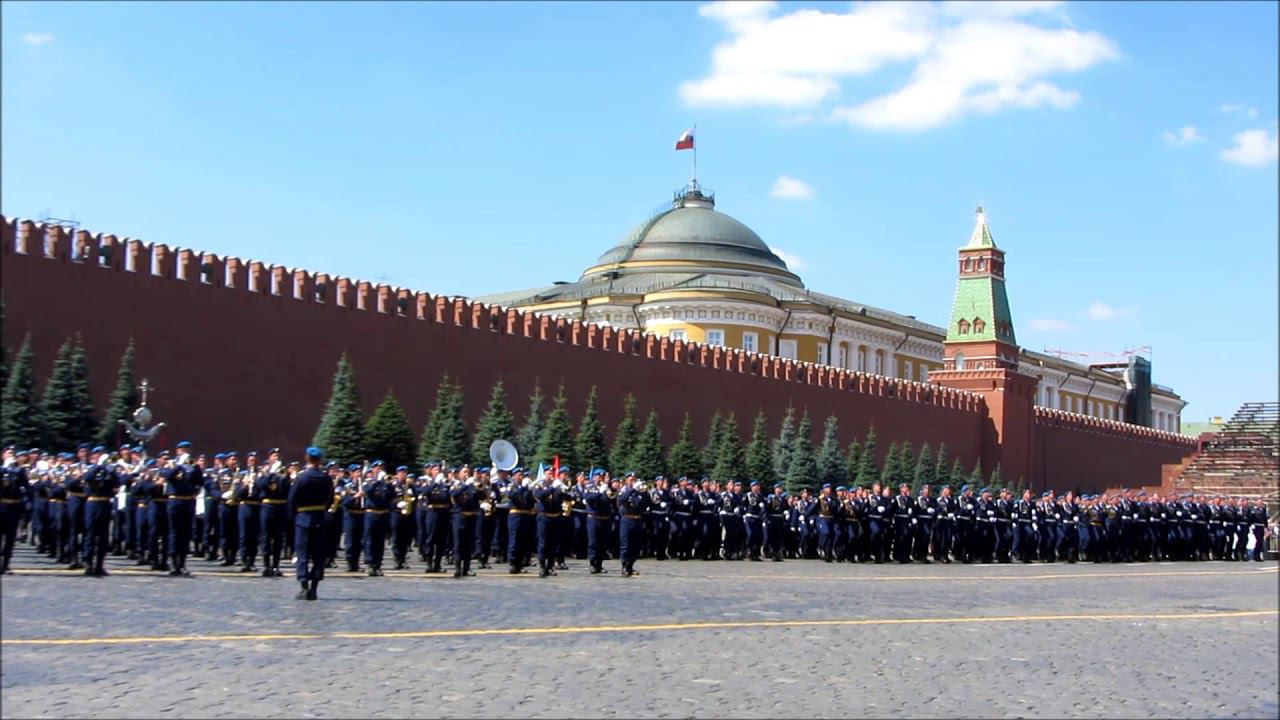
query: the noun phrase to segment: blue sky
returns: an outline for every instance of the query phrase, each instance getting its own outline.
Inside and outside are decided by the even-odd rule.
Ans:
[[[1184,420],[1230,413],[1240,402],[1277,397],[1277,4],[1267,3],[909,5],[624,3],[502,4],[7,3],[3,4],[3,214],[75,218],[87,229],[448,294],[477,295],[571,279],[689,179],[691,154],[671,149],[680,132],[697,122],[700,180],[717,194],[718,207],[754,228],[814,289],[944,324],[954,289],[954,250],[968,238],[975,204],[985,205],[997,242],[1008,252],[1009,293],[1020,340],[1027,348],[1109,353],[1150,345],[1156,382],[1176,388],[1189,403]]]

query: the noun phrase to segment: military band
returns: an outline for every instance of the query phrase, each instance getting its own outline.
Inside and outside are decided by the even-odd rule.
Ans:
[[[470,576],[493,560],[520,574],[537,558],[541,578],[555,576],[569,556],[584,561],[590,574],[607,574],[607,562],[617,561],[624,576],[636,576],[638,560],[716,561],[817,559],[830,563],[1008,563],[1262,560],[1272,521],[1262,500],[1124,490],[1102,495],[1022,491],[1017,497],[1006,488],[949,487],[822,487],[794,494],[757,482],[720,484],[705,478],[644,479],[631,472],[617,478],[601,468],[575,474],[567,465],[541,474],[426,462],[419,473],[404,465],[387,474],[382,461],[344,466],[316,462],[322,450],[310,447],[306,470],[271,449],[259,465],[257,453],[220,452],[210,459],[186,441],[149,459],[140,447],[79,447],[74,455],[8,447],[0,477],[0,549],[6,573],[19,537],[51,560],[94,576],[106,576],[105,557],[115,554],[175,577],[189,575],[189,555],[267,577],[282,577],[281,562],[310,564],[297,575],[305,598],[323,575],[315,565],[381,576],[388,546],[397,569],[408,569],[414,553],[426,573],[440,573],[448,563],[456,579]],[[291,500],[298,477],[319,473],[332,485],[322,502],[306,499],[302,515]]]

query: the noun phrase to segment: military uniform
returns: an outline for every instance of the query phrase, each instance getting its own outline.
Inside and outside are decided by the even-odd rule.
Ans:
[[[553,566],[557,550],[556,545],[559,534],[558,528],[563,512],[564,493],[552,484],[544,483],[534,491],[536,503],[537,552],[540,564],[540,577],[556,574]]]
[[[9,567],[15,543],[23,505],[28,493],[28,476],[24,465],[16,464],[0,468],[0,573],[11,573]]]
[[[516,477],[507,491],[507,500],[510,506],[507,518],[507,536],[508,544],[506,552],[510,574],[520,574],[527,565],[532,552],[536,520],[535,500],[532,489],[523,483],[523,478]],[[523,473],[517,472],[518,477]]]
[[[644,541],[644,518],[650,498],[631,484],[622,489],[617,498],[619,514],[620,550],[620,559],[623,575],[629,577],[637,574],[634,567]]]
[[[372,577],[382,575],[382,564],[386,548],[387,534],[389,527],[389,516],[393,500],[393,491],[386,479],[379,474],[372,479],[363,482],[364,514],[365,527],[363,535],[365,562],[368,567],[368,575]],[[376,461],[373,467],[376,471],[380,466]]]
[[[122,482],[113,466],[106,463],[105,448],[94,448],[101,460],[98,464],[90,466],[83,477],[86,492],[84,562],[86,575],[105,576],[107,572],[104,567],[105,559],[108,550],[110,523],[115,495]]]
[[[481,512],[479,495],[475,486],[469,482],[461,482],[450,490],[451,508],[451,525],[453,540],[454,578],[460,578],[474,574],[470,570],[475,541],[477,516]]]
[[[280,565],[283,548],[288,510],[287,505],[291,483],[288,475],[273,467],[257,477],[255,491],[261,502],[259,523],[264,541],[262,553],[264,567],[262,573],[264,577],[283,576]],[[326,551],[326,565],[328,559]]]
[[[325,562],[325,514],[333,496],[333,483],[331,477],[317,466],[323,455],[323,450],[311,446],[306,452],[310,466],[299,474],[290,487],[287,506],[294,520],[294,547],[297,553],[296,576],[302,588],[298,595],[298,599],[317,600],[317,588],[324,575]]]

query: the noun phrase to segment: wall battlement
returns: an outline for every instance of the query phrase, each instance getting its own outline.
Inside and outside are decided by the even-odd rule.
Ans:
[[[1161,444],[1193,450],[1197,447],[1198,438],[1090,416],[1037,406],[1035,410],[1035,421],[1037,425],[1126,438],[1138,442]]]

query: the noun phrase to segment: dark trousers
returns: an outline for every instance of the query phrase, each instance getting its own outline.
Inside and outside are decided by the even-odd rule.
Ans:
[[[672,524],[671,553],[682,559],[687,559],[692,554],[692,530],[694,526],[692,516],[686,513],[675,513],[672,517]]]
[[[825,517],[817,517],[816,522],[818,541],[818,551],[820,558],[825,561],[834,560],[835,556],[836,533],[837,525],[833,519]]]
[[[363,542],[365,522],[363,512],[353,512],[348,510],[343,513],[343,533],[345,537],[345,559],[348,565],[348,569],[358,569]]]
[[[513,568],[520,569],[525,565],[525,561],[532,554],[533,540],[535,532],[535,520],[533,516],[525,513],[509,512],[507,519],[507,561]]]
[[[572,533],[571,546],[573,550],[574,557],[580,559],[589,558],[590,554],[589,547],[590,542],[589,535],[590,531],[588,514],[584,510],[575,508],[570,512],[569,521],[572,526]]]
[[[222,506],[217,497],[207,497],[204,501],[205,511],[205,525],[204,548],[206,556],[214,555],[219,551],[222,526],[220,512]]]
[[[784,518],[780,516],[771,516],[766,519],[764,527],[765,531],[765,551],[768,556],[776,560],[782,560],[782,555],[786,532],[786,527]]]
[[[473,547],[473,555],[480,560],[482,565],[487,565],[491,549],[491,544],[495,528],[495,519],[493,515],[486,516],[483,512],[475,517],[475,543]]]
[[[469,570],[471,560],[474,549],[477,516],[472,514],[464,514],[460,512],[454,512],[451,518],[451,525],[454,545],[453,556],[455,567],[455,574],[466,574]]]
[[[909,519],[905,518],[895,518],[894,523],[894,559],[900,562],[907,562],[911,559],[910,556],[912,536],[912,526]]]
[[[391,515],[390,523],[393,557],[398,567],[407,564],[407,554],[414,537],[414,513],[404,514],[397,511]]]
[[[52,546],[49,530],[48,514],[49,504],[46,498],[36,497],[33,503],[32,521],[31,525],[32,541],[40,552],[47,552]]]
[[[744,520],[746,540],[746,548],[748,555],[753,559],[760,559],[764,538],[762,519],[758,517],[745,516]]]
[[[184,569],[186,561],[190,548],[192,525],[194,514],[194,500],[177,500],[169,499],[167,508],[169,524],[169,549],[174,561],[174,569]]]
[[[110,534],[110,522],[112,514],[113,500],[107,500],[86,501],[85,514],[85,527],[83,561],[88,569],[101,569],[105,560],[109,544]]]
[[[869,554],[876,563],[882,563],[886,560],[885,551],[885,544],[884,540],[886,523],[878,518],[873,518],[868,521],[868,534],[867,539]]]
[[[559,538],[559,528],[561,517],[538,514],[536,522],[537,546],[537,552],[541,566],[548,569],[555,561],[557,550],[557,542]]]
[[[915,528],[913,555],[915,560],[923,560],[927,559],[930,543],[933,535],[934,521],[931,516],[930,518],[920,519]],[[1008,523],[1001,524],[1006,529],[1010,528]],[[1006,550],[1009,546],[1005,545]]]
[[[168,565],[168,559],[172,551],[172,539],[170,533],[170,516],[168,510],[169,500],[153,500],[150,505],[150,514],[152,538],[151,551],[153,565],[164,567]]]
[[[952,542],[954,527],[954,521],[946,518],[937,521],[935,526],[934,533],[933,553],[934,559],[945,562],[950,560],[949,556],[952,548]]]
[[[364,550],[366,564],[372,569],[380,569],[385,552],[387,531],[389,526],[388,512],[374,512],[366,510],[364,517]]]
[[[295,515],[294,546],[297,555],[296,576],[300,582],[317,584],[323,579],[326,562],[326,524],[318,513],[307,512]]]
[[[430,509],[428,516],[427,530],[428,548],[428,554],[431,559],[433,569],[439,570],[442,559],[448,551],[450,530],[449,517],[449,509]]]
[[[231,564],[237,556],[240,547],[239,536],[238,505],[228,505],[220,502],[218,515],[219,519],[221,548],[225,564]]]
[[[601,569],[605,558],[612,518],[608,516],[602,516],[592,515],[587,518],[587,558],[592,568]]]
[[[649,553],[657,559],[663,560],[667,558],[670,533],[670,520],[668,515],[664,513],[655,513],[647,516],[648,531],[647,533]]]
[[[66,520],[64,531],[68,533],[68,554],[72,563],[79,562],[83,551],[84,515],[85,498],[79,497],[69,497],[65,506]]]
[[[620,553],[620,559],[622,566],[625,570],[633,570],[644,541],[644,523],[640,517],[632,518],[624,515],[620,519],[619,531]]]
[[[264,543],[262,551],[264,567],[270,569],[278,569],[282,555],[285,530],[286,509],[283,504],[262,504],[260,515],[260,522]]]
[[[8,570],[17,536],[18,527],[20,523],[22,512],[21,504],[16,503],[0,504],[0,572]]]
[[[699,516],[699,555],[704,559],[718,559],[720,555],[720,550],[722,535],[722,529],[718,512],[702,512]]]
[[[495,510],[493,518],[494,529],[491,535],[490,552],[497,562],[505,562],[509,545],[508,537],[510,530],[508,521],[509,511],[503,507]]]
[[[139,564],[150,560],[153,533],[149,503],[137,505],[134,510],[134,525],[136,549]]]
[[[257,558],[261,531],[259,526],[260,504],[241,503],[238,510],[238,530],[240,542],[240,556],[243,566],[248,567],[253,566]],[[315,548],[318,552],[321,548]]]
[[[424,499],[418,502],[418,507],[415,513],[416,517],[415,528],[415,539],[420,559],[425,562],[430,560],[429,518],[432,512],[427,506],[426,500]]]

